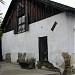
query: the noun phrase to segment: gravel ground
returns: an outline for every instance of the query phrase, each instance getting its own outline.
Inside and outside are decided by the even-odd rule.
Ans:
[[[15,64],[5,63],[1,63],[0,74],[1,75],[61,75],[57,72],[49,71],[36,69],[27,70],[25,69],[21,69],[19,65]]]

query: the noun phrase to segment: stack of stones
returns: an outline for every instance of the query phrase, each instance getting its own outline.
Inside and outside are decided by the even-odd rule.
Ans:
[[[65,65],[65,72],[67,73],[71,73],[71,56],[67,53],[62,53],[63,59],[64,57]]]

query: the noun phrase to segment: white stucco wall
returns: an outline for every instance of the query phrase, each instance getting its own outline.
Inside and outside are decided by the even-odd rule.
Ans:
[[[55,63],[59,63],[61,66],[61,64],[63,61],[63,59],[61,55],[62,52],[67,52],[71,55],[74,51],[74,34],[73,27],[74,25],[73,18],[67,15],[66,17],[66,13],[62,13],[57,15],[56,15],[45,19],[34,23],[30,24],[29,28],[30,26],[30,28],[28,32],[26,32],[19,34],[14,34],[14,31],[11,31],[3,34],[2,43],[2,50],[3,50],[2,52],[3,56],[7,53],[11,53],[12,55],[11,57],[14,62],[17,60],[18,56],[17,54],[20,52],[21,53],[22,53],[26,52],[28,56],[26,57],[35,57],[38,62],[39,58],[39,52],[38,37],[40,37],[47,36],[48,48],[48,60],[54,64],[54,65],[58,67],[60,66]],[[54,30],[55,31],[51,31],[51,29],[55,21],[58,23]],[[60,59],[60,63],[59,61],[58,59]]]

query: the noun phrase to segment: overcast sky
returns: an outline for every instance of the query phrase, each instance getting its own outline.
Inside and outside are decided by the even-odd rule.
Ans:
[[[4,0],[5,2],[5,4],[4,5],[0,3],[0,12],[4,13],[3,14],[2,16],[3,18],[8,8],[11,1],[12,0]],[[51,0],[65,5],[67,5],[75,8],[75,0]]]

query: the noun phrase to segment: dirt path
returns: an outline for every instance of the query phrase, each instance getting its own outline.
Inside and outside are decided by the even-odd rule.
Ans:
[[[19,65],[17,65],[6,63],[2,63],[1,66],[0,71],[0,75],[59,75],[59,73],[50,71],[43,70],[35,69],[28,70],[24,69],[21,69]]]

